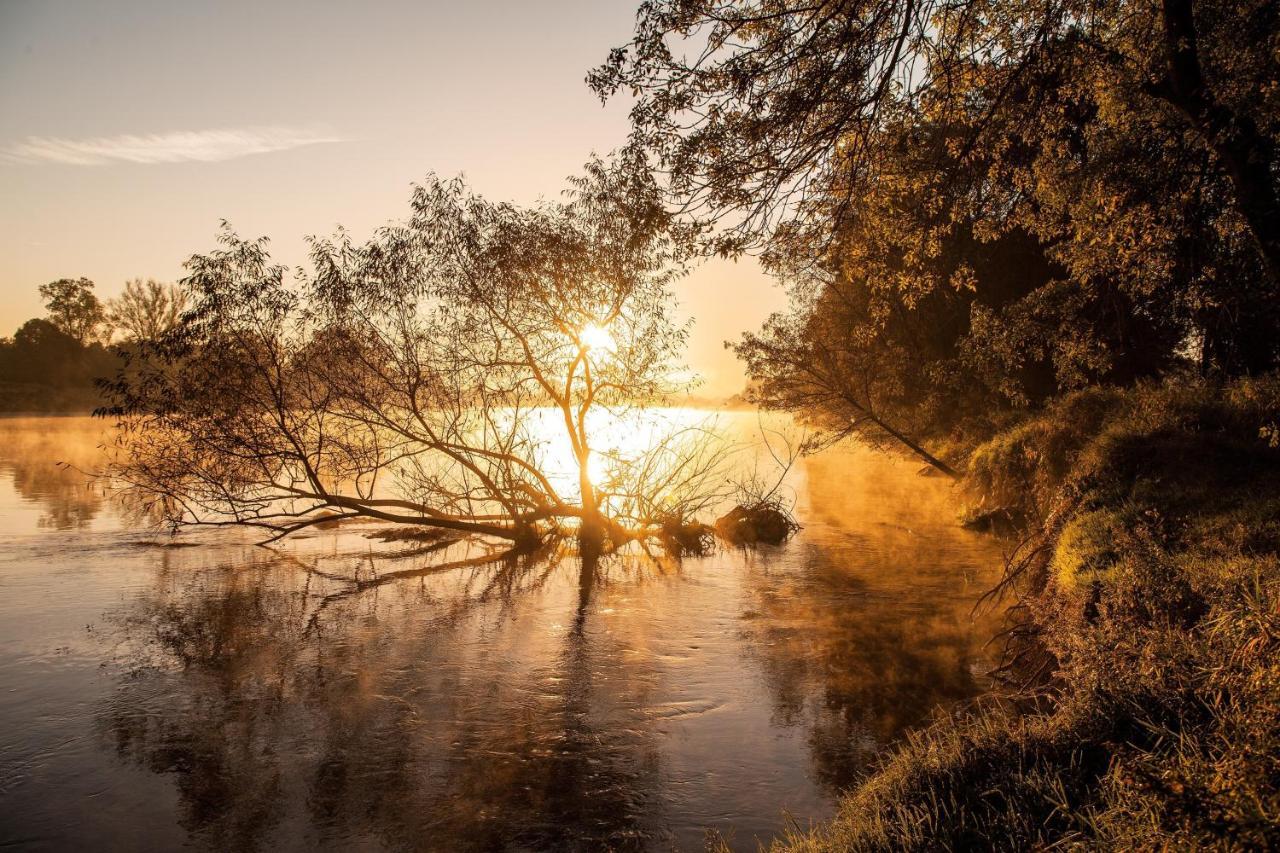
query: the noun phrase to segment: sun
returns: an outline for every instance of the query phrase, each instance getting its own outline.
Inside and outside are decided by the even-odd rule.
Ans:
[[[612,352],[617,348],[612,335],[603,327],[592,323],[583,327],[580,333],[580,341],[587,350],[600,350]]]

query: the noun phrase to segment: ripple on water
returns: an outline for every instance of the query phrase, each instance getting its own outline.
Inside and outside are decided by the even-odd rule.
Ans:
[[[175,538],[133,527],[116,507],[50,460],[64,459],[90,470],[102,422],[58,419],[0,423],[0,822],[8,835],[51,848],[413,847],[425,840],[447,849],[701,849],[707,828],[719,829],[745,850],[783,830],[787,811],[803,824],[829,815],[836,795],[889,745],[940,707],[965,701],[984,688],[984,642],[999,614],[971,623],[971,604],[1000,567],[997,544],[952,525],[949,487],[902,464],[857,449],[814,456],[796,469],[792,485],[805,527],[791,544],[757,551],[728,550],[671,567],[607,564],[585,603],[576,564],[501,566],[408,578],[355,591],[342,577],[374,578],[441,556],[365,536],[371,529],[322,531],[273,551],[231,531]]]

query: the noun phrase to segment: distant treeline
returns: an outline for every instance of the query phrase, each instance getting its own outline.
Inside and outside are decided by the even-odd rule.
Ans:
[[[93,281],[81,278],[59,280],[39,287],[47,310],[46,317],[29,319],[10,337],[0,338],[0,412],[87,412],[101,404],[95,381],[115,375],[124,350],[140,341],[152,339],[176,323],[186,303],[185,292],[176,286],[138,279],[128,282],[121,296],[104,302],[96,298]]]

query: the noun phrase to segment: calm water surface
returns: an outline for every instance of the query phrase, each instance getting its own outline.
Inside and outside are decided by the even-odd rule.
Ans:
[[[947,483],[915,475],[919,466],[853,448],[828,451],[794,470],[790,482],[805,529],[784,547],[724,552],[670,566],[617,558],[584,575],[574,559],[534,558],[515,564],[432,572],[432,563],[480,552],[474,544],[424,556],[413,542],[382,543],[368,526],[320,530],[272,551],[233,531],[170,536],[139,524],[76,471],[97,465],[103,423],[80,418],[0,419],[0,845],[36,849],[371,849],[488,850],[701,849],[710,829],[741,850],[831,815],[835,799],[898,737],[984,690],[994,616],[970,617],[975,599],[993,580],[1001,558],[996,542],[958,528]],[[385,581],[356,589],[343,576]]]

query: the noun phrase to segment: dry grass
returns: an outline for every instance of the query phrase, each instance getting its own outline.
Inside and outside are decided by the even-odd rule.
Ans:
[[[1049,692],[1047,706],[1003,702],[915,735],[844,801],[836,819],[817,832],[780,841],[778,849],[825,850],[1094,848],[1119,849],[1275,849],[1280,846],[1280,440],[1280,378],[1270,377],[1220,386],[1192,382],[1074,395],[973,451],[970,481],[985,506],[1019,507],[1041,520],[1033,534],[1044,542],[1039,570],[1023,573],[1020,590],[1054,672],[1037,686]]]

